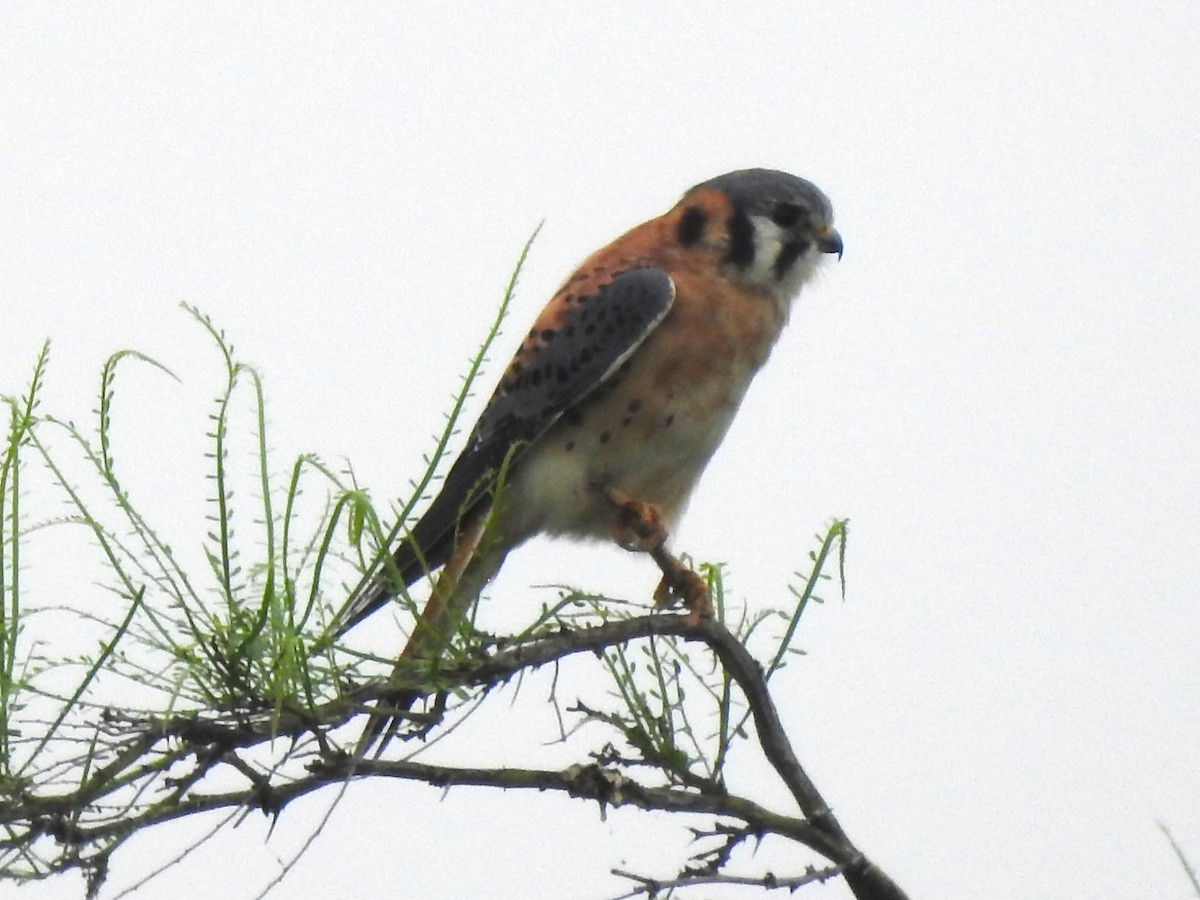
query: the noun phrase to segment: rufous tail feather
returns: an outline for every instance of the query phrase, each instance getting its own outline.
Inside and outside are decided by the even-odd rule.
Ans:
[[[450,558],[440,573],[430,597],[418,618],[413,632],[397,660],[390,679],[398,684],[420,682],[422,668],[432,665],[444,653],[478,595],[499,569],[508,550],[485,540],[488,516],[478,516],[461,529]],[[356,756],[364,756],[378,739],[377,756],[383,750],[394,734],[403,714],[409,711],[422,692],[410,687],[400,688],[379,700],[356,747]]]

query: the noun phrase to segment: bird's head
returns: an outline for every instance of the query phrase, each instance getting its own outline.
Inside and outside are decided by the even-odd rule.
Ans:
[[[676,238],[683,247],[703,245],[716,251],[732,276],[748,286],[770,294],[781,302],[789,302],[808,279],[824,254],[843,254],[842,236],[833,228],[833,211],[828,197],[811,182],[785,172],[766,169],[746,169],[727,173],[699,184],[688,191],[672,212],[676,222]]]

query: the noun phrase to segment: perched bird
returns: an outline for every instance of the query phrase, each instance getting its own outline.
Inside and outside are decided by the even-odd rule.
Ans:
[[[683,596],[695,618],[712,614],[703,581],[667,554],[663,544],[788,319],[792,301],[825,255],[843,253],[829,200],[814,184],[783,171],[748,169],[727,173],[691,188],[671,210],[636,227],[588,258],[549,301],[513,358],[432,504],[396,548],[392,560],[343,611],[335,630],[352,627],[425,574],[444,568],[398,664],[437,659],[471,604],[511,550],[536,534],[608,539],[652,555],[664,573],[659,593]]]

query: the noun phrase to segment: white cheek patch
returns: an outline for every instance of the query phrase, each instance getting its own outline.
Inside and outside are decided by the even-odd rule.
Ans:
[[[787,270],[781,279],[777,273],[775,265],[787,242],[787,233],[766,216],[750,216],[754,230],[755,252],[753,263],[741,272],[740,277],[757,289],[769,293],[777,303],[785,318],[790,310],[791,302],[815,271],[821,253],[814,242],[803,252]]]
[[[757,285],[765,286],[778,281],[774,267],[784,245],[784,231],[768,218],[761,216],[751,216],[755,237],[755,254],[753,262],[744,275]]]

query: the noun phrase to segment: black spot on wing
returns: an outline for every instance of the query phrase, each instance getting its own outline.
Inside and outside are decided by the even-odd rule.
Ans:
[[[534,357],[523,367],[510,368],[508,382],[496,391],[475,427],[464,450],[449,471],[438,496],[412,530],[411,540],[402,543],[393,556],[407,584],[447,561],[459,523],[483,503],[493,489],[502,467],[517,461],[525,448],[538,440],[560,417],[578,418],[577,404],[606,386],[667,313],[675,297],[674,283],[668,274],[656,268],[638,268],[621,273],[593,294],[579,297],[561,328],[530,332],[544,341]]]
[[[620,274],[590,297],[586,308],[574,307],[560,329],[538,349],[536,364],[495,395],[474,430],[465,455],[504,456],[515,443],[535,441],[547,427],[607,381],[645,339],[666,314],[674,298],[674,283],[666,273],[656,268],[638,268]],[[489,465],[498,465],[498,460],[489,460]]]

